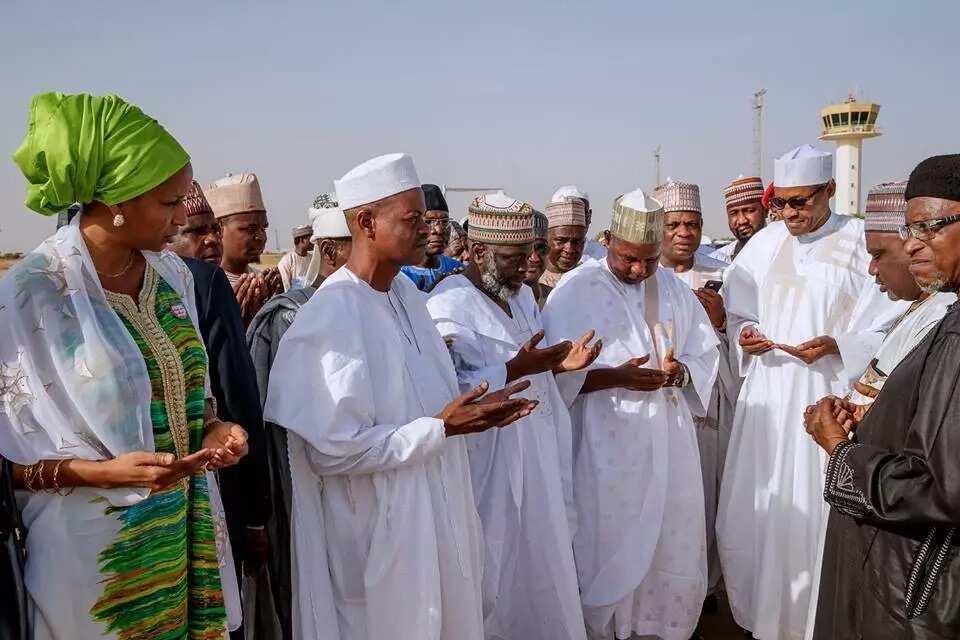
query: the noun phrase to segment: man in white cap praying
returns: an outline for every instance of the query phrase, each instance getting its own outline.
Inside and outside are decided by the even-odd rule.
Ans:
[[[474,496],[484,529],[483,591],[485,636],[489,639],[586,640],[570,534],[575,514],[572,502],[572,439],[570,419],[553,374],[587,367],[599,353],[600,344],[588,345],[594,333],[588,332],[574,344],[566,340],[552,346],[541,345],[544,336],[538,306],[530,288],[524,285],[528,258],[534,243],[534,211],[531,205],[500,193],[479,196],[470,204],[468,234],[471,258],[463,275],[452,275],[439,282],[427,305],[437,327],[450,347],[461,389],[469,389],[485,379],[496,388],[520,379],[532,382],[526,394],[541,402],[535,412],[508,429],[487,431],[467,437]]]
[[[300,225],[293,228],[292,235],[294,244],[293,249],[285,254],[280,260],[277,266],[283,285],[283,290],[288,291],[293,288],[298,288],[306,286],[305,275],[311,260],[311,253],[314,247],[311,241],[312,225]]]
[[[585,211],[585,216],[586,234],[584,244],[583,255],[589,258],[598,259],[603,259],[606,255],[606,247],[597,240],[589,238],[589,230],[592,219],[592,209],[590,203],[589,195],[584,191],[575,185],[565,185],[557,189],[551,198],[551,203],[560,203],[572,200],[578,200],[583,203]]]
[[[525,381],[488,396],[486,380],[461,395],[449,352],[428,314],[423,296],[399,269],[422,259],[428,233],[423,194],[412,159],[407,154],[390,154],[362,163],[334,183],[353,241],[348,262],[328,278],[301,309],[281,342],[270,377],[263,417],[287,430],[292,484],[292,569],[294,638],[309,639],[335,637],[345,640],[380,638],[483,639],[481,533],[469,472],[465,435],[508,424],[531,413],[537,402],[510,396],[530,385]]]
[[[889,301],[871,279],[862,220],[832,213],[828,203],[835,190],[832,155],[805,144],[776,159],[772,207],[783,211],[783,221],[772,223],[753,237],[727,272],[724,287],[733,364],[745,378],[739,396],[724,474],[717,520],[717,534],[725,586],[736,622],[762,640],[799,639],[804,635],[819,542],[826,513],[823,498],[825,456],[803,431],[804,407],[829,394],[843,395],[864,369],[883,338],[883,332],[903,310],[902,304]]]
[[[577,338],[592,328],[603,338],[603,352],[585,371],[558,374],[557,383],[570,408],[575,437],[573,482],[577,517],[574,545],[585,621],[590,638],[623,640],[635,636],[688,640],[695,630],[707,588],[707,571],[703,491],[693,416],[705,416],[718,368],[717,336],[702,306],[687,286],[666,269],[659,269],[664,214],[662,204],[639,189],[616,199],[607,258],[589,261],[559,284],[543,309],[547,343]]]
[[[709,575],[708,589],[711,595],[705,604],[705,612],[716,612],[717,602],[715,592],[720,585],[721,569],[716,544],[715,526],[720,484],[741,381],[729,366],[729,350],[726,329],[727,322],[722,293],[722,285],[728,264],[701,251],[703,221],[699,187],[695,184],[678,181],[668,178],[667,182],[657,187],[652,195],[664,205],[664,232],[660,265],[673,271],[676,276],[689,286],[702,305],[717,335],[719,359],[718,375],[705,417],[695,417],[703,478]]]

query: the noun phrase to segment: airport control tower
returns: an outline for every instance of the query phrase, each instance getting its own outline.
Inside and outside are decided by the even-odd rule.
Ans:
[[[836,144],[835,163],[835,177],[836,183],[835,208],[837,213],[850,215],[860,213],[860,184],[862,141],[867,138],[872,138],[882,134],[876,125],[880,104],[859,101],[851,94],[844,102],[830,105],[821,110],[822,129],[819,140],[833,140]]]

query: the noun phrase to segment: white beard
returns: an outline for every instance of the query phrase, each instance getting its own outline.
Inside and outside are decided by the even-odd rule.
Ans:
[[[482,264],[480,265],[481,275],[481,288],[487,293],[493,297],[503,302],[507,302],[518,293],[519,288],[514,289],[510,285],[500,282],[496,275],[496,269],[495,260],[492,252],[487,252],[484,256]]]

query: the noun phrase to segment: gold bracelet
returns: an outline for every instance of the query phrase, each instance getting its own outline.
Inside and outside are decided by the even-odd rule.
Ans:
[[[48,492],[58,494],[60,493],[60,487],[58,482],[58,478],[59,472],[61,466],[65,461],[65,459],[60,459],[55,464],[52,476],[51,485],[52,485]]]
[[[34,478],[38,483],[35,491],[45,491],[45,482],[43,476],[43,471],[45,460],[41,460],[37,464],[36,474]]]
[[[26,490],[30,492],[35,492],[32,485],[33,479],[33,475],[35,471],[35,463],[24,467],[23,475],[23,483]]]

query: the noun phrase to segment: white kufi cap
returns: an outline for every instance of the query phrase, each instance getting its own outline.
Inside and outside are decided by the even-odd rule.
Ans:
[[[550,203],[562,203],[567,201],[572,198],[577,198],[589,202],[589,197],[587,193],[574,185],[566,185],[557,189],[551,198]]]
[[[328,200],[328,206],[318,208],[312,207],[307,210],[311,220],[312,228],[311,242],[326,238],[346,238],[351,236],[345,217],[342,211],[333,200]]]
[[[374,158],[363,163],[352,169],[334,183],[338,202],[342,210],[347,210],[383,199],[421,186],[412,158],[405,153],[393,153]]]
[[[828,152],[822,151],[808,144],[804,144],[788,152],[775,160],[774,173],[774,186],[779,187],[799,187],[825,184],[834,178],[833,171],[833,155]]]

